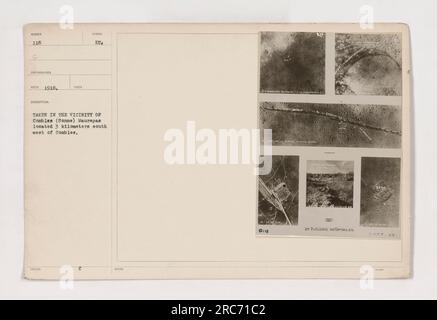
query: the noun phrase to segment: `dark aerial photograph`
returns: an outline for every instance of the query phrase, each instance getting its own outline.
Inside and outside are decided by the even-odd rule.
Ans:
[[[261,93],[281,93],[304,94],[323,94],[325,91],[325,33],[296,32],[295,33],[277,32],[261,32],[260,55],[260,89]]]
[[[259,109],[260,128],[272,130],[273,145],[286,146],[348,147],[371,148],[401,148],[401,108],[397,106],[371,105],[319,104],[305,103],[261,102]]]

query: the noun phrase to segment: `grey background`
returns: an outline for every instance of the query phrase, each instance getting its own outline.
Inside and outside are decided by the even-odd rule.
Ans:
[[[435,38],[437,2],[430,0],[415,1],[399,0],[356,1],[344,0],[319,1],[313,0],[280,0],[276,1],[260,0],[167,0],[151,1],[145,0],[103,1],[79,0],[67,2],[54,0],[28,1],[22,0],[10,1],[0,0],[0,71],[0,286],[0,298],[24,298],[87,299],[91,298],[170,299],[276,299],[347,298],[351,299],[410,298],[437,298],[437,245],[435,229],[437,225],[437,202],[435,198],[435,184],[437,172],[434,168],[437,156],[435,124],[437,111],[434,101],[435,75],[437,68],[437,46]],[[360,290],[359,281],[340,280],[306,281],[285,280],[203,281],[120,281],[76,282],[73,290],[60,290],[58,282],[31,282],[22,279],[23,237],[23,68],[22,25],[31,22],[57,22],[60,16],[59,9],[64,5],[73,5],[76,22],[169,22],[173,21],[222,22],[359,22],[361,5],[373,5],[376,22],[402,22],[410,24],[412,41],[414,114],[413,119],[413,164],[414,264],[414,278],[407,280],[391,280],[377,281],[373,290]]]

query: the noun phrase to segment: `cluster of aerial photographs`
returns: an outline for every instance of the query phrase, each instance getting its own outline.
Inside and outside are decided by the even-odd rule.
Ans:
[[[272,129],[273,147],[298,147],[302,150],[318,148],[324,151],[336,148],[355,150],[370,150],[383,149],[400,150],[402,145],[402,109],[400,104],[402,92],[402,54],[401,33],[340,33],[330,34],[330,41],[326,41],[328,34],[307,32],[261,32],[260,37],[259,123],[260,129]],[[358,162],[349,159],[303,158],[296,154],[274,154],[271,173],[259,177],[258,196],[258,226],[288,225],[299,226],[300,208],[350,209],[359,206],[359,228],[399,228],[401,157],[397,156],[381,156],[361,151]],[[359,202],[354,201],[355,179],[359,179]],[[336,53],[332,57],[326,53],[331,50]],[[305,186],[305,190],[299,190],[300,186]],[[336,67],[328,70],[327,65]]]

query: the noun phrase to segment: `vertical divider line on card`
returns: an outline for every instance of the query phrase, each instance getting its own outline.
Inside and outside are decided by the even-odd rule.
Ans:
[[[335,96],[335,33],[326,33],[325,40],[325,96]]]

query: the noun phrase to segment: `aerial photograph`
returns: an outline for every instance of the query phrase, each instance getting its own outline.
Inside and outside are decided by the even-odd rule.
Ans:
[[[325,91],[325,33],[301,32],[295,32],[291,33],[283,32],[261,32],[260,55],[260,89],[261,93],[281,93],[304,94],[323,94]]]
[[[277,102],[261,102],[259,108],[259,116],[260,128],[272,130],[273,145],[286,146],[348,147],[367,148],[400,148],[402,135],[401,128],[401,108],[397,106],[380,105],[334,104],[297,103]]]
[[[258,225],[296,225],[298,221],[299,166],[299,156],[272,156],[272,171],[267,175],[259,176],[258,201]]]
[[[400,194],[400,180],[401,158],[363,157],[361,163],[361,202],[360,225],[367,227],[399,227]]]
[[[341,95],[367,95],[398,96],[402,95],[402,82],[401,35],[393,33],[391,34],[336,34],[336,65],[335,82],[336,94]]]

